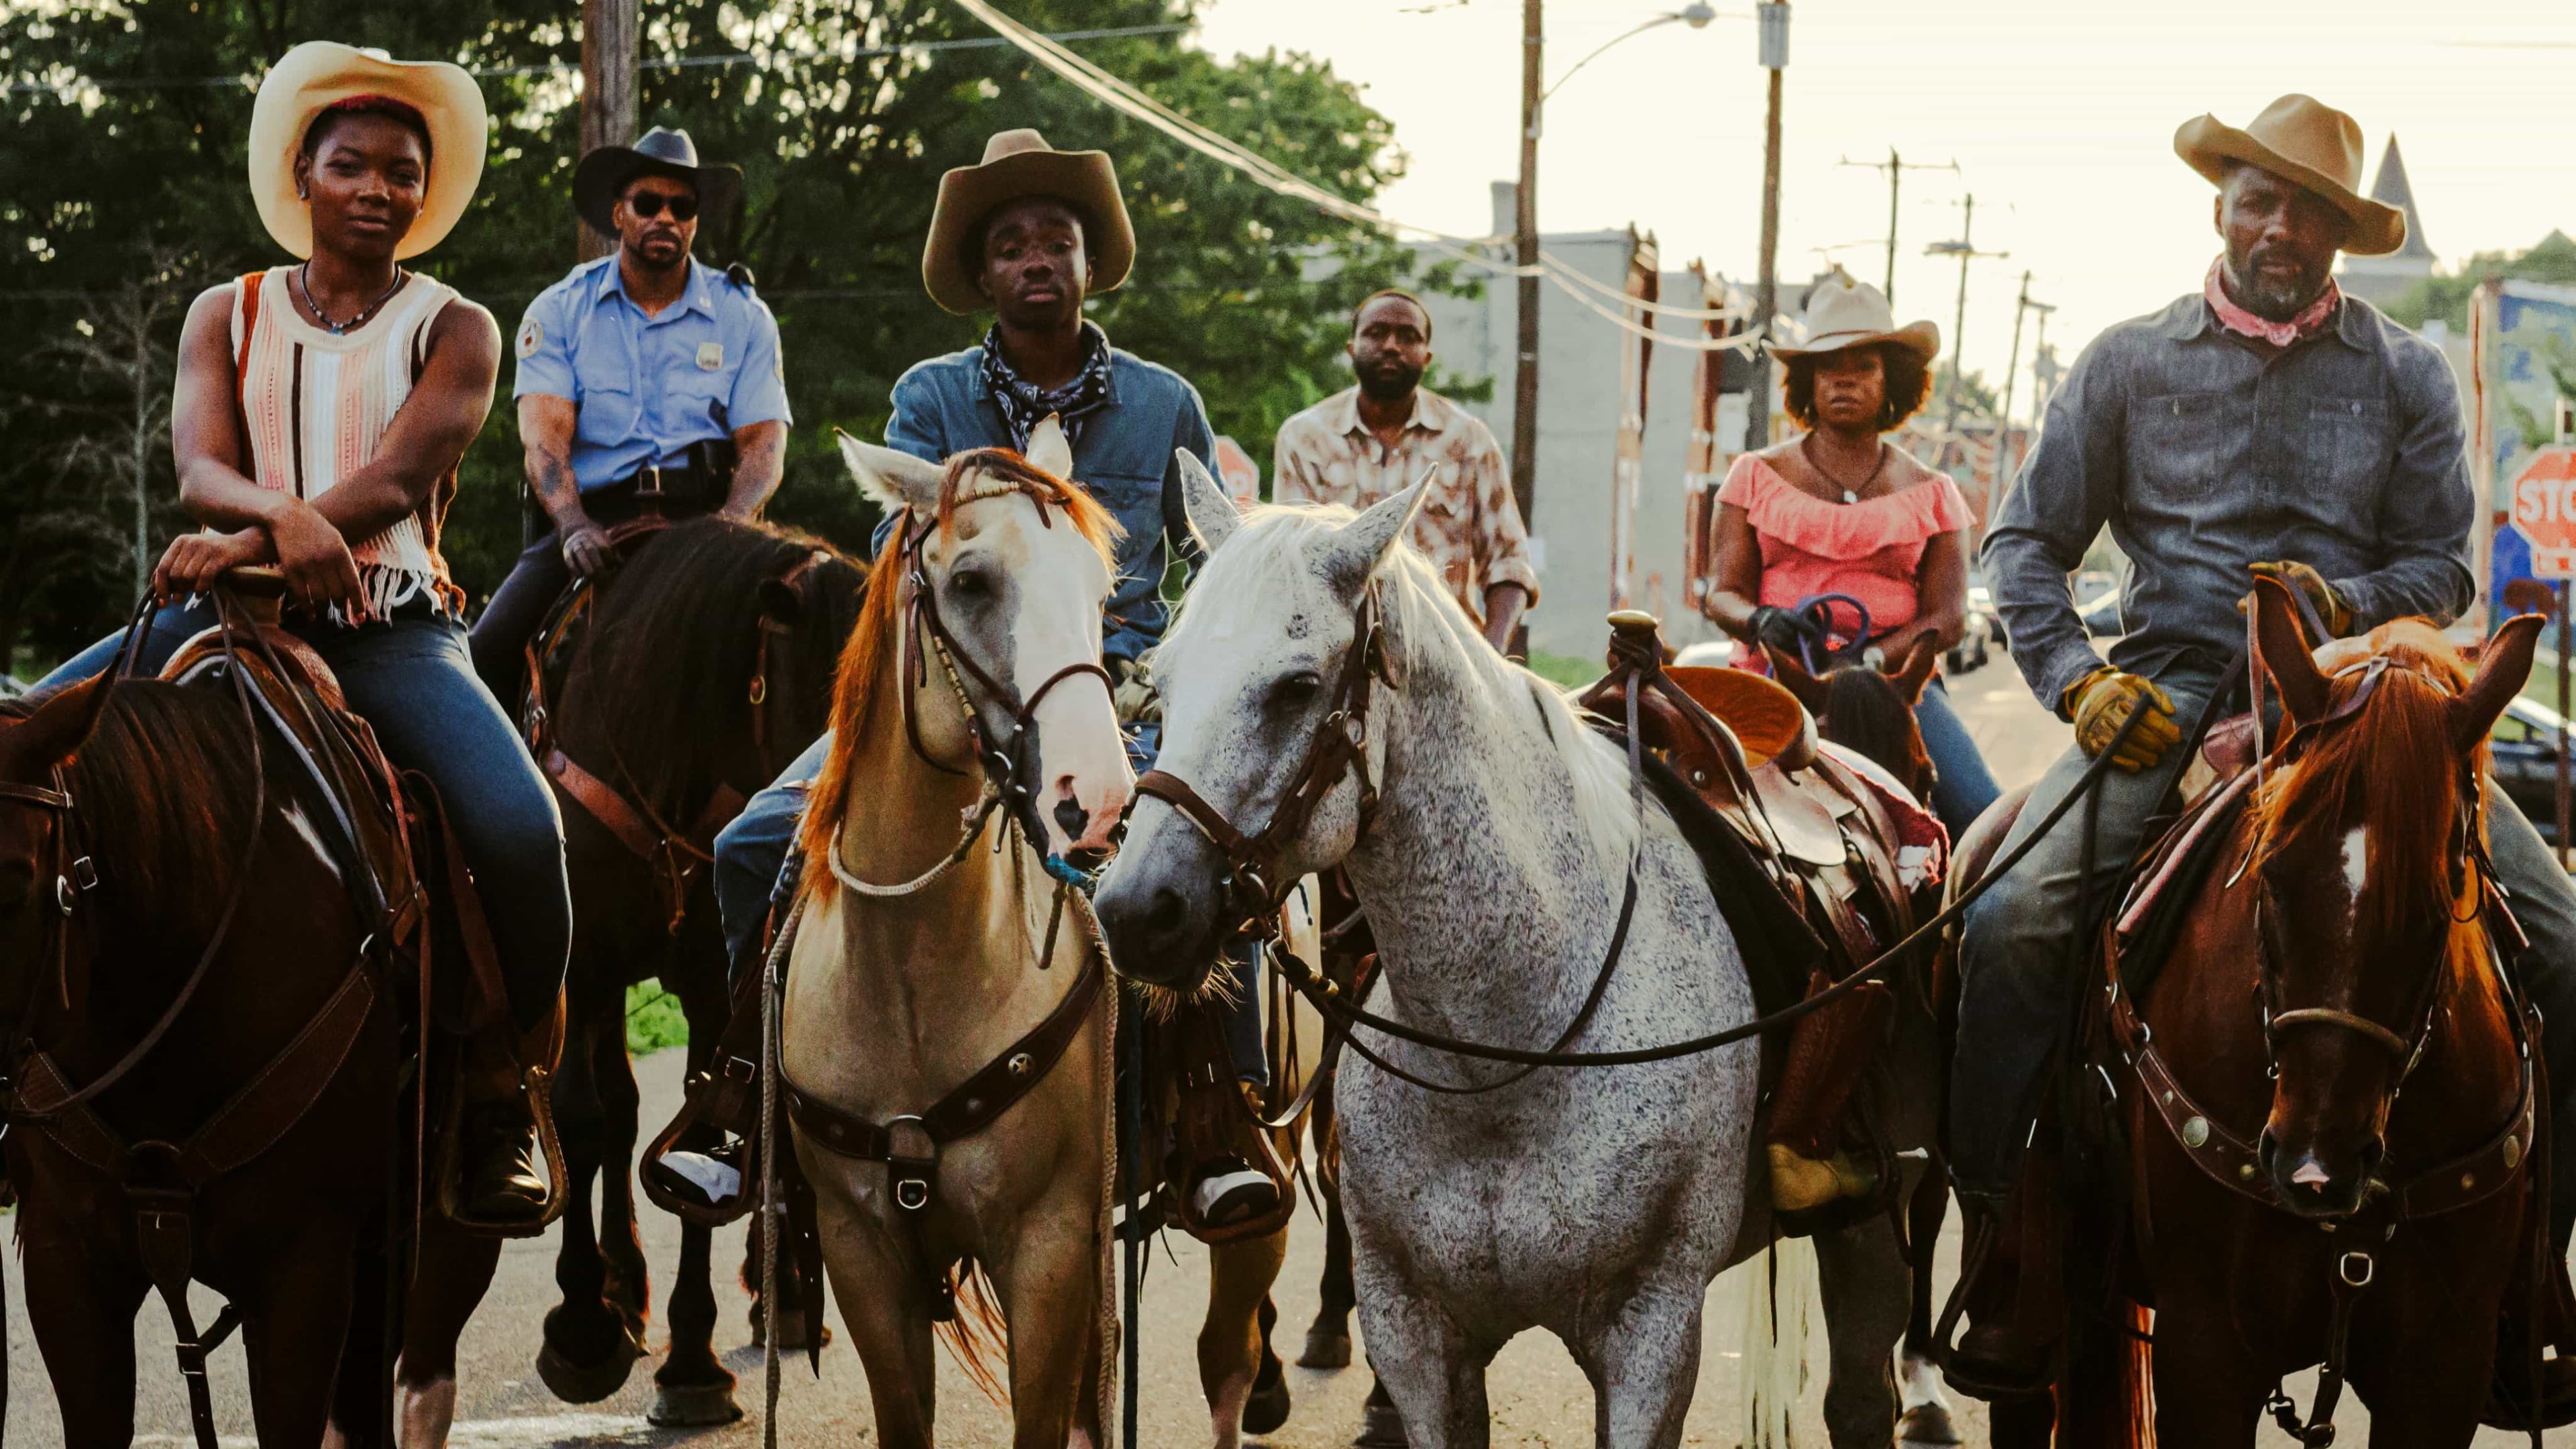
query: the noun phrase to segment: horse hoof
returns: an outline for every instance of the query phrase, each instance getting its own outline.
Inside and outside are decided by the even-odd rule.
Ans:
[[[1898,1422],[1898,1443],[1901,1449],[1946,1449],[1964,1442],[1956,1431],[1946,1407],[1936,1403],[1926,1403],[1906,1410]]]
[[[1409,1449],[1409,1441],[1399,1413],[1391,1403],[1370,1402],[1364,1405],[1362,1430],[1353,1443],[1361,1449]]]
[[[1245,1402],[1241,1417],[1241,1428],[1247,1435],[1264,1436],[1283,1426],[1291,1415],[1292,1395],[1279,1359],[1266,1353],[1254,1384]]]
[[[648,1423],[658,1427],[699,1427],[728,1425],[741,1419],[745,1413],[735,1400],[731,1382],[700,1384],[668,1384],[659,1386],[654,1401],[645,1414]]]
[[[540,1378],[557,1398],[568,1403],[585,1404],[603,1401],[623,1387],[635,1362],[641,1357],[642,1349],[631,1337],[622,1336],[608,1358],[597,1364],[580,1364],[564,1354],[550,1341],[539,1352],[536,1366]]]
[[[1336,1330],[1320,1326],[1309,1329],[1296,1364],[1302,1368],[1324,1370],[1345,1368],[1350,1364],[1352,1355],[1352,1340],[1347,1330]]]

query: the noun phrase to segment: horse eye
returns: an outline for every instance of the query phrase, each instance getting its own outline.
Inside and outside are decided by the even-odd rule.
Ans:
[[[1314,672],[1301,672],[1281,677],[1270,689],[1267,704],[1272,713],[1283,715],[1299,712],[1311,705],[1321,688],[1320,678]]]
[[[967,600],[979,600],[989,597],[992,591],[990,576],[979,570],[967,570],[952,575],[948,581],[947,590],[954,597]]]

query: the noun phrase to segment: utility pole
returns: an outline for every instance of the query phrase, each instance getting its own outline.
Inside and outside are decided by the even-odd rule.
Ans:
[[[581,105],[580,144],[583,155],[601,146],[629,144],[634,138],[637,113],[640,34],[637,0],[583,0],[583,89]],[[582,261],[610,254],[617,245],[615,239],[602,237],[577,219],[577,254]]]
[[[1758,57],[1768,76],[1760,251],[1754,322],[1764,338],[1754,357],[1748,405],[1745,451],[1757,451],[1769,445],[1772,329],[1778,306],[1776,262],[1781,174],[1783,79],[1788,60],[1790,8],[1786,0],[1765,0],[1757,6]]]
[[[1934,243],[1926,248],[1926,255],[1959,257],[1960,275],[1954,316],[1952,370],[1946,409],[1945,433],[1954,436],[1961,405],[1963,388],[1964,316],[1967,297],[1970,264],[1974,259],[2007,257],[2006,252],[1978,252],[1973,243],[1974,196],[1970,194],[1964,198],[1962,231],[1959,240]],[[1945,460],[1953,438],[1945,437],[1943,451]]]
[[[1523,58],[1520,169],[1516,200],[1517,264],[1517,362],[1511,459],[1513,496],[1526,526],[1535,527],[1534,499],[1538,452],[1540,255],[1536,194],[1543,78],[1543,0],[1523,0]]]
[[[1955,160],[1943,163],[1904,163],[1896,147],[1892,146],[1885,162],[1864,162],[1843,158],[1839,165],[1884,171],[1888,177],[1890,194],[1885,273],[1883,291],[1893,305],[1895,261],[1898,254],[1899,210],[1901,176],[1904,170],[1946,170],[1955,174],[1960,170]]]

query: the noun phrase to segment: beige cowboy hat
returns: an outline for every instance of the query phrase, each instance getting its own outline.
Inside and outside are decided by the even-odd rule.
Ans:
[[[2362,194],[2363,134],[2355,119],[2302,94],[2289,94],[2273,102],[2244,129],[2232,128],[2207,113],[2184,123],[2173,138],[2177,155],[2211,182],[2223,184],[2228,162],[2247,163],[2279,176],[2327,200],[2353,220],[2354,231],[2341,249],[2355,255],[2381,255],[2399,250],[2406,238],[2405,212]]]
[[[452,63],[392,61],[381,52],[316,40],[295,46],[271,68],[257,91],[248,138],[248,179],[261,219],[276,242],[294,257],[310,258],[312,243],[310,209],[295,189],[295,162],[312,121],[331,106],[356,98],[381,96],[409,106],[421,115],[428,129],[431,153],[422,209],[395,252],[399,260],[429,251],[450,232],[473,198],[484,164],[488,127],[486,104],[470,74]]]
[[[1773,345],[1771,352],[1783,358],[1817,355],[1875,343],[1886,343],[1907,350],[1926,363],[1938,355],[1941,337],[1936,324],[1925,319],[1897,328],[1889,301],[1881,290],[1838,272],[1812,288],[1802,319],[1807,340],[1804,346]]]
[[[1014,129],[990,137],[979,165],[952,169],[943,175],[922,262],[923,281],[933,300],[951,313],[972,313],[990,305],[964,263],[967,246],[986,217],[1006,202],[1033,196],[1052,196],[1079,208],[1088,218],[1095,233],[1084,238],[1092,267],[1091,293],[1113,291],[1128,275],[1134,256],[1134,235],[1109,155],[1100,151],[1065,152],[1051,149],[1035,129]]]

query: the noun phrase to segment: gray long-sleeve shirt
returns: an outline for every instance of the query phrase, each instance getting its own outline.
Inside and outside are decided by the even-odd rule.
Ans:
[[[1981,558],[2018,667],[2040,700],[2054,709],[2067,686],[2101,664],[2075,610],[2068,579],[2105,523],[2131,563],[2120,597],[2126,633],[2110,653],[2113,666],[2154,677],[2177,663],[2215,673],[2244,639],[2236,604],[2251,588],[2250,563],[2285,559],[2307,563],[2329,580],[2363,628],[2412,614],[2447,623],[2475,598],[2469,539],[2474,509],[2456,386],[2437,348],[2350,296],[2325,332],[2274,354],[2219,329],[2201,293],[2106,331],[2079,358],[2050,402],[2038,446],[1993,514]]]

